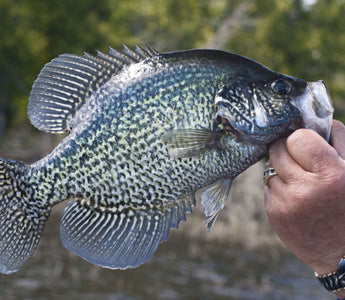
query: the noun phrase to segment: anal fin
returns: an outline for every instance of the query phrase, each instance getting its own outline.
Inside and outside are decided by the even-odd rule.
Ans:
[[[155,209],[150,208],[142,209],[130,209],[132,208],[109,210],[89,207],[85,202],[73,201],[68,204],[64,212],[60,228],[61,238],[64,246],[77,254],[86,260],[103,267],[114,269],[124,269],[137,267],[150,259],[160,244],[167,239],[169,232],[171,228],[177,228],[180,221],[185,221],[185,214],[191,212],[191,208],[194,204],[194,196],[189,196]]]

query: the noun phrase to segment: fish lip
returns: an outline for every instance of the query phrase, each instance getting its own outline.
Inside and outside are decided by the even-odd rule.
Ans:
[[[325,83],[321,80],[315,82],[308,82],[304,93],[294,101],[291,101],[291,104],[295,106],[300,112],[302,117],[303,123],[302,127],[306,128],[311,129],[317,132],[328,141],[330,140],[331,131],[332,127],[332,122],[334,109],[332,101],[329,92]]]

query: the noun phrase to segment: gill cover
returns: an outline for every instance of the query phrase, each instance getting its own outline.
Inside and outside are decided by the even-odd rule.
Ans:
[[[304,93],[306,82],[299,80],[280,76],[280,78],[273,77],[273,79],[262,81],[252,82],[243,78],[239,89],[239,84],[231,85],[223,85],[219,90],[215,96],[215,105],[219,107],[216,116],[226,119],[230,126],[230,131],[233,136],[244,142],[252,145],[267,144],[272,142],[289,130],[290,125],[299,118],[300,112],[295,106],[291,105],[290,100],[296,98]],[[289,89],[286,92],[283,88],[291,87],[293,82],[295,86],[294,93],[290,93]]]

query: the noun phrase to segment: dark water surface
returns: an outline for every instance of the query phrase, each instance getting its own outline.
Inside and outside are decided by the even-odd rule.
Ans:
[[[63,247],[59,237],[59,215],[55,214],[48,223],[37,251],[27,264],[18,272],[12,275],[0,275],[0,300],[25,299],[87,299],[122,300],[157,299],[311,299],[336,299],[333,295],[324,291],[308,268],[291,256],[273,257],[264,250],[247,251],[235,250],[225,246],[191,241],[175,231],[170,234],[169,240],[161,245],[155,256],[146,264],[136,269],[123,271],[103,269],[86,262]]]

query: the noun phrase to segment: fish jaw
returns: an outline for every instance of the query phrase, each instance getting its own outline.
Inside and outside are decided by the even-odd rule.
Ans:
[[[301,126],[313,130],[318,133],[328,141],[330,140],[330,136],[331,132],[333,115],[334,109],[332,101],[326,85],[322,80],[315,82],[308,82],[305,92],[301,96],[295,100],[291,102],[300,112],[301,114],[303,125]]]

